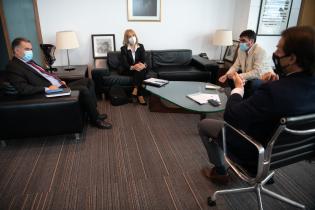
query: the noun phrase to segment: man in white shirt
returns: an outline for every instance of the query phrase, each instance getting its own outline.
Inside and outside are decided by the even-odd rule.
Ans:
[[[240,40],[240,45],[237,58],[234,64],[230,68],[225,75],[221,76],[219,79],[220,82],[223,83],[228,79],[232,79],[232,75],[236,72],[240,72],[239,75],[243,80],[247,82],[245,87],[245,91],[247,95],[251,95],[251,94],[261,83],[260,79],[261,75],[272,70],[267,61],[267,55],[265,50],[256,43],[256,35],[254,31],[250,30],[244,30],[240,35],[239,42]],[[229,84],[233,89],[234,85],[232,80]]]

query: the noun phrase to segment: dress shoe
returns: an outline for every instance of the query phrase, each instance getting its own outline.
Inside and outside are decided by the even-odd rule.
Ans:
[[[109,123],[102,120],[98,120],[100,119],[96,120],[95,125],[97,127],[101,129],[111,129],[112,127],[113,126]]]
[[[142,105],[147,105],[146,101],[145,101],[143,96],[138,96],[137,99],[139,104]]]
[[[211,168],[213,169],[207,168],[202,169],[202,172],[203,176],[204,176],[209,180],[214,183],[219,184],[225,185],[228,184],[229,180],[230,180],[229,175],[227,172],[225,175],[222,175],[218,174],[215,168],[216,167]]]
[[[107,114],[99,114],[97,118],[101,120],[103,120],[107,119],[108,115],[107,117]]]

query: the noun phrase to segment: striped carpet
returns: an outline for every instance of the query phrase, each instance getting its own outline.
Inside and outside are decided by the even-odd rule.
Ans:
[[[201,175],[200,170],[204,167],[209,165],[205,150],[198,136],[196,125],[199,120],[199,115],[193,114],[167,113],[157,113],[149,112],[148,107],[131,104],[115,107],[111,106],[107,101],[99,101],[99,108],[102,113],[108,113],[113,126],[113,130],[102,130],[87,126],[83,133],[80,141],[73,140],[71,136],[60,136],[18,140],[9,141],[7,147],[0,149],[0,209],[57,209],[80,209],[84,210],[97,209],[127,210],[132,209],[188,210],[211,209],[257,209],[256,196],[250,193],[218,197],[217,206],[212,208],[208,207],[206,201],[207,197],[216,190],[247,185],[232,174],[233,181],[227,186],[220,186],[210,183]],[[275,178],[276,183],[268,188],[291,198],[306,205],[308,209],[315,209],[315,165],[303,162],[282,169],[277,172]],[[283,203],[263,196],[264,209],[296,209]]]

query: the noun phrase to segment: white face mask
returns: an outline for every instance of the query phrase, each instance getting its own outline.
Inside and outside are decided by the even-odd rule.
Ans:
[[[128,39],[130,45],[134,45],[135,44],[137,40],[135,36],[133,36]]]

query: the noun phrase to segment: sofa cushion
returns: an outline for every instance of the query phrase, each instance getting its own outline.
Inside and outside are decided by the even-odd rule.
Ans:
[[[119,72],[123,71],[123,68],[121,60],[120,51],[117,51],[113,52],[108,52],[107,56],[107,60],[108,68],[111,69],[115,70]]]
[[[192,57],[192,51],[187,49],[179,49],[175,50],[156,50],[152,51],[152,68],[155,69],[158,67],[163,66],[168,66],[175,65],[173,66],[185,65],[189,65],[191,61]]]
[[[111,71],[111,72],[110,76],[104,76],[103,79],[103,85],[109,87],[119,84],[121,86],[131,86],[133,81],[133,78],[130,76],[117,74],[119,73],[115,71]]]
[[[158,68],[158,78],[174,81],[210,81],[210,73],[206,71],[199,71],[201,70],[196,67],[192,66],[162,66]]]

